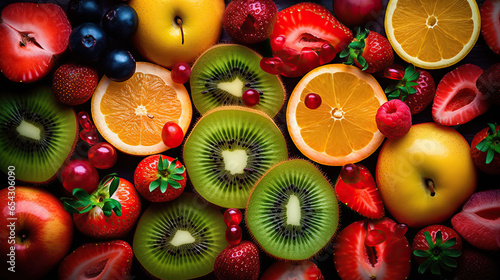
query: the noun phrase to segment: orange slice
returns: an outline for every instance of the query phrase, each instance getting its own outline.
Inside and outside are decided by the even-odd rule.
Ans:
[[[174,121],[183,129],[185,135],[190,124],[192,116],[192,107],[190,97],[184,85],[175,83],[171,80],[170,71],[157,65],[145,62],[137,62],[135,72],[131,78],[123,82],[113,82],[104,75],[96,89],[92,98],[91,105],[92,116],[96,126],[102,136],[117,149],[123,152],[134,155],[147,155],[161,153],[169,148],[162,142],[161,132],[165,122]]]
[[[329,64],[317,68],[306,74],[296,86],[289,99],[287,110],[287,124],[290,135],[297,148],[306,156],[315,162],[326,165],[339,166],[360,161],[372,154],[380,145],[384,138],[377,128],[375,117],[377,110],[387,99],[381,87],[372,75],[363,72],[357,67],[341,64]],[[308,93],[317,93],[323,101],[317,109],[310,109],[305,106],[304,99]]]
[[[419,67],[427,69],[436,69],[450,66],[458,62],[466,56],[475,44],[479,36],[481,19],[476,0],[392,0],[388,4],[385,19],[385,30],[389,41],[396,53],[403,59]]]

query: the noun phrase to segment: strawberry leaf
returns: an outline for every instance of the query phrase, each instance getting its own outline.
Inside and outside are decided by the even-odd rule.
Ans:
[[[160,189],[162,193],[165,193],[167,189],[168,185],[168,182],[164,180],[161,180]]]
[[[495,150],[493,149],[488,149],[487,155],[486,158],[486,164],[490,164],[491,163],[493,159],[495,154]]]
[[[112,204],[107,202],[103,204],[102,210],[103,212],[106,217],[110,217],[112,212],[112,208],[115,206]]]
[[[176,181],[172,180],[168,180],[168,182],[171,186],[172,187],[175,189],[177,189],[181,188],[181,185]]]
[[[160,186],[160,182],[162,181],[161,178],[156,179],[158,180],[152,181],[149,185],[149,191],[151,192],[153,191]]]
[[[430,234],[428,231],[425,231],[424,233],[424,237],[425,237],[427,244],[428,242],[429,247],[434,244],[434,243]]]
[[[158,173],[161,173],[159,172],[164,170],[163,166],[163,162],[161,154],[159,157],[158,166]]]
[[[113,180],[110,185],[109,190],[109,196],[111,197],[115,193],[119,186],[119,181],[121,180],[117,177],[114,177]]]
[[[63,201],[63,205],[65,210],[70,213],[78,214],[80,213],[79,210],[78,210],[74,207],[69,202],[65,201]]]
[[[90,202],[90,195],[84,190],[80,188],[76,188],[74,189],[73,190],[72,195],[79,200],[83,202]]]
[[[437,246],[441,246],[443,238],[442,240],[442,234],[441,230],[438,230],[436,233],[436,241],[435,245]]]
[[[459,257],[461,255],[461,251],[457,249],[446,249],[448,250],[443,250],[443,255],[450,257]]]
[[[433,261],[431,263],[431,273],[435,275],[440,275],[441,271],[440,272],[440,267],[439,262]]]
[[[443,267],[450,268],[456,268],[457,266],[457,262],[456,260],[451,258],[447,256],[441,256],[441,260],[444,265],[443,266]]]
[[[413,254],[418,257],[427,258],[431,256],[432,254],[429,252],[425,250],[415,250],[414,249]]]
[[[170,177],[171,179],[176,180],[183,180],[184,177],[180,175],[174,174],[173,173]]]
[[[451,247],[456,244],[456,239],[455,237],[450,239],[449,239],[441,245],[442,250],[443,249],[447,249]]]
[[[424,274],[426,270],[430,267],[432,263],[432,258],[431,260],[430,258],[426,260],[419,265],[418,270],[418,271],[420,274]]]

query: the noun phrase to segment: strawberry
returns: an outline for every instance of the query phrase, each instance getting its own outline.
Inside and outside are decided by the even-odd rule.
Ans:
[[[99,243],[90,243],[82,245],[70,254],[66,256],[59,266],[58,271],[59,280],[88,279],[98,280],[117,279],[128,279],[132,265],[133,253],[131,246],[127,242],[119,240]]]
[[[57,99],[61,102],[68,105],[79,105],[84,103],[90,99],[99,81],[99,77],[97,71],[93,68],[81,65],[69,64],[62,64],[55,72],[53,78],[53,86],[52,84],[53,91]]]
[[[454,280],[468,280],[472,279],[491,280],[496,280],[500,279],[500,274],[498,268],[498,262],[496,262],[489,256],[478,250],[474,249],[464,249],[461,256],[458,260],[458,264],[454,274]]]
[[[451,228],[441,225],[430,225],[420,230],[414,237],[412,247],[413,253],[416,257],[416,260],[420,265],[417,271],[422,274],[428,269],[430,268],[432,274],[439,275],[441,274],[441,268],[445,270],[450,271],[457,267],[457,261],[453,259],[461,255],[462,245],[462,240],[456,231]]]
[[[444,75],[437,87],[432,108],[432,116],[435,122],[442,125],[452,126],[466,123],[487,111],[490,104],[479,91],[476,86],[476,81],[483,71],[480,67],[472,64],[464,64]]]
[[[214,272],[219,280],[232,280],[236,279],[243,280],[257,280],[259,275],[260,269],[259,251],[257,247],[254,243],[245,240],[237,245],[228,245],[216,258],[214,266]]]
[[[474,164],[482,171],[486,173],[496,175],[500,175],[500,126],[495,124],[488,123],[488,127],[484,128],[473,137],[471,144],[471,154]]]
[[[349,225],[340,232],[337,237],[334,246],[334,264],[340,278],[344,280],[374,279],[381,280],[405,279],[409,276],[411,267],[410,263],[411,253],[408,242],[404,236],[405,232],[405,228],[397,224],[391,219],[385,217],[379,220],[366,220],[357,221]]]
[[[384,208],[381,196],[376,186],[376,184],[369,170],[361,164],[348,164],[343,166],[335,186],[335,191],[339,200],[353,210],[366,217],[374,219],[378,219],[384,217]]]
[[[286,280],[290,279],[299,280],[324,280],[324,277],[320,270],[313,262],[306,260],[296,263],[291,262],[283,260],[276,262],[272,265],[265,271],[260,280]]]
[[[1,13],[0,25],[0,71],[9,79],[16,82],[33,82],[38,80],[45,76],[52,68],[54,64],[54,56],[64,52],[68,44],[69,38],[71,31],[71,25],[64,11],[60,6],[50,3],[13,3],[4,8]]]
[[[388,100],[396,99],[400,99],[407,104],[410,109],[412,115],[420,113],[433,101],[436,90],[436,87],[434,79],[428,71],[417,69],[411,64],[404,70],[404,76],[395,84],[391,85],[385,89],[385,93],[388,94]],[[395,72],[396,67],[394,67]]]
[[[485,70],[476,81],[476,85],[478,90],[489,100],[494,104],[500,106],[500,63],[496,63]]]
[[[390,139],[394,139],[399,138],[405,135],[410,129],[412,125],[412,121],[411,112],[408,106],[403,102],[398,99],[393,99],[381,105],[377,111],[376,116],[376,121],[377,127],[381,133],[385,136]]]
[[[90,195],[82,189],[76,188],[72,193],[75,198],[61,198],[65,208],[68,212],[73,213],[73,220],[77,229],[84,234],[93,238],[102,239],[120,238],[126,235],[132,229],[139,217],[141,209],[141,204],[139,196],[133,185],[126,180],[115,176],[115,174],[110,174],[102,179],[97,189]]]
[[[134,185],[138,192],[146,199],[152,202],[161,202],[170,201],[178,197],[184,190],[186,183],[186,170],[182,163],[176,159],[167,156],[157,155],[152,155],[142,160],[137,167],[134,173]]]
[[[481,6],[480,10],[481,20],[481,32],[487,44],[491,49],[496,54],[500,55],[500,0],[486,0]]]
[[[345,63],[345,64],[352,65],[354,64],[367,73],[374,73],[383,70],[392,64],[394,60],[394,53],[388,39],[376,32],[366,29],[362,32],[359,28],[356,36],[352,42],[339,54],[340,58],[349,57]]]

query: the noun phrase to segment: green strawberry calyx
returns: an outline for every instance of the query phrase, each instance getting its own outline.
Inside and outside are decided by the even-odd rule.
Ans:
[[[343,64],[353,65],[355,60],[361,65],[362,71],[366,70],[369,66],[365,58],[361,54],[363,53],[366,43],[365,41],[369,34],[369,30],[365,28],[362,32],[360,27],[358,29],[356,36],[352,42],[339,54],[339,57],[342,58],[348,57],[346,62]]]
[[[162,160],[161,154],[158,163],[157,179],[153,181],[149,184],[149,191],[152,192],[159,187],[161,192],[164,193],[166,192],[169,185],[174,189],[178,189],[182,187],[178,181],[184,178],[181,174],[185,173],[185,168],[183,165],[176,167],[178,161],[177,158],[170,162],[166,159]]]
[[[487,123],[489,124],[487,124],[489,128],[487,137],[486,137],[476,145],[476,149],[477,149],[482,152],[486,152],[487,153],[486,158],[486,164],[490,164],[495,156],[495,152],[500,154],[500,135],[497,130],[497,128],[496,130],[497,124]]]
[[[397,84],[393,84],[387,87],[384,91],[388,96],[388,100],[396,99],[400,99],[404,102],[410,94],[414,94],[418,91],[413,87],[418,86],[417,80],[420,76],[420,72],[415,69],[414,65],[409,64],[406,69],[403,77]]]
[[[80,214],[88,212],[96,206],[100,208],[106,217],[110,217],[113,211],[118,216],[122,216],[121,205],[116,199],[112,198],[113,195],[119,187],[119,179],[114,172],[104,177],[99,184],[96,191],[89,195],[85,190],[78,188],[73,189],[72,194],[74,198],[69,198],[63,197],[62,199],[65,210],[71,213]]]
[[[442,233],[439,229],[436,233],[436,242],[434,243],[430,234],[427,230],[424,233],[425,239],[428,244],[429,249],[425,250],[414,250],[413,254],[418,257],[426,258],[426,260],[419,265],[418,270],[419,273],[422,274],[430,267],[431,273],[435,275],[441,275],[441,269],[452,271],[452,269],[457,267],[457,261],[453,259],[461,255],[461,251],[457,249],[451,249],[450,247],[454,246],[457,242],[455,237],[447,240],[443,243],[442,237]]]

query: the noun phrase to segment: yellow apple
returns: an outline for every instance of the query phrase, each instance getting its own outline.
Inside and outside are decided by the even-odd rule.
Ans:
[[[138,28],[134,35],[133,40],[136,49],[146,58],[150,61],[165,67],[171,69],[175,63],[181,62],[192,63],[203,52],[218,41],[220,37],[222,29],[222,20],[225,7],[224,0],[130,0],[129,4],[137,12],[139,20]]]
[[[435,123],[425,123],[412,126],[409,132],[400,139],[388,139],[384,144],[379,155],[376,168],[376,180],[385,206],[389,213],[400,223],[404,223],[412,227],[419,227],[445,221],[470,197],[475,190],[477,182],[477,174],[470,155],[470,147],[462,135],[452,128],[439,125]]]

